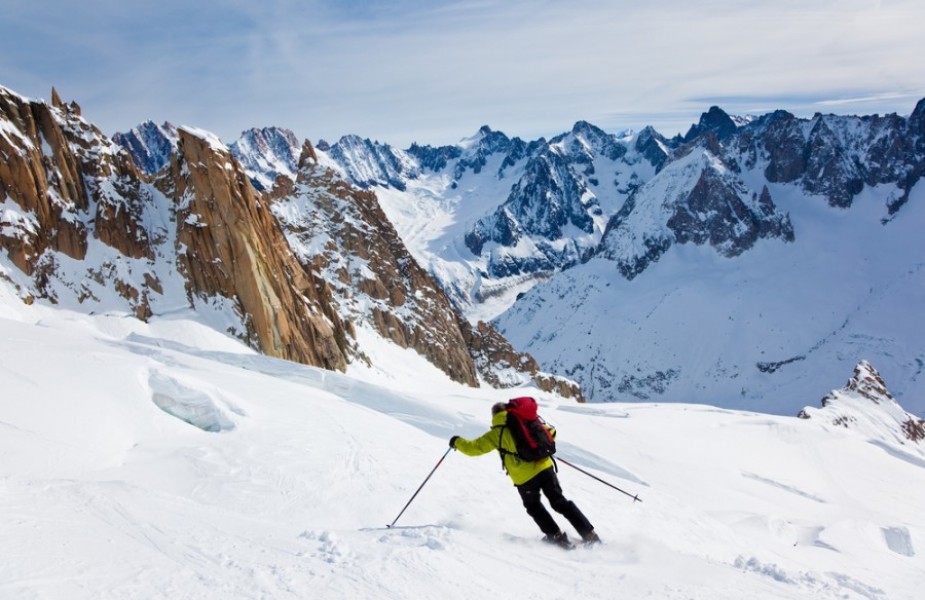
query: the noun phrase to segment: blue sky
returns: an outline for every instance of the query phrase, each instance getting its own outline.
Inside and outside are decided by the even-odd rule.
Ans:
[[[759,114],[781,108],[805,117],[821,111],[841,114],[908,113],[925,94],[925,4],[919,0],[706,0],[609,0],[458,0],[324,0],[157,0],[5,0],[0,19],[0,84],[29,97],[49,98],[51,87],[82,105],[84,116],[111,134],[150,119],[211,130],[229,144],[246,128],[276,125],[292,129],[299,138],[335,140],[349,132],[406,148],[410,143],[449,144],[474,133],[482,124],[527,139],[558,134],[582,118],[612,132],[652,125],[667,136],[685,131],[714,103],[732,114]]]

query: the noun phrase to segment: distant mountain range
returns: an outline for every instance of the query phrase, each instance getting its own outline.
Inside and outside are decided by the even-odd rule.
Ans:
[[[227,147],[218,141],[216,168],[241,170],[257,199],[269,209],[291,252],[308,272],[324,280],[339,318],[367,323],[447,365],[451,346],[468,345],[465,362],[514,364],[520,351],[538,359],[529,372],[553,371],[579,382],[588,400],[694,402],[795,414],[861,359],[875,363],[903,404],[921,415],[925,410],[925,321],[923,317],[925,246],[919,230],[925,216],[925,99],[907,117],[818,115],[806,120],[783,111],[747,118],[734,117],[713,106],[686,135],[666,138],[651,128],[614,135],[583,121],[554,138],[525,141],[485,127],[454,146],[413,145],[403,150],[352,135],[334,142],[300,143],[291,132],[273,127],[249,130]],[[142,189],[149,180],[183,207],[174,183],[162,183],[168,170],[181,177],[190,129],[149,123],[112,138],[132,156]],[[472,332],[480,332],[505,344],[504,359],[491,352],[474,359]],[[460,378],[472,381],[470,367],[447,367]],[[340,344],[350,361],[350,332]],[[495,375],[493,381],[518,381],[518,375]],[[36,284],[12,278],[35,295]]]
[[[925,409],[922,297],[925,247],[918,230],[923,220],[925,157],[925,100],[907,117],[818,115],[805,120],[783,111],[741,119],[713,106],[685,135],[667,139],[652,129],[613,135],[582,121],[560,136],[526,142],[486,127],[454,146],[433,147],[416,144],[405,150],[353,136],[318,144],[318,159],[360,188],[372,190],[414,257],[435,275],[451,298],[472,320],[491,319],[518,348],[531,352],[545,367],[579,381],[590,400],[652,400],[701,402],[791,414],[813,401],[818,389],[833,386],[854,363],[865,358],[877,363],[901,398],[921,414]],[[248,171],[253,180],[265,176],[259,171]]]

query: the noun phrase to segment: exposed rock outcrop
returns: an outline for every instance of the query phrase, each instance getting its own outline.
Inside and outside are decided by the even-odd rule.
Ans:
[[[186,277],[190,295],[206,298],[217,295],[236,301],[248,328],[248,333],[262,351],[270,355],[332,369],[345,369],[347,349],[346,329],[333,307],[330,291],[324,281],[303,267],[292,254],[283,233],[266,203],[254,189],[243,170],[221,143],[202,132],[180,128],[178,151],[168,172],[159,180],[159,187],[176,199],[178,262]]]
[[[89,210],[89,199],[81,178],[79,161],[71,150],[61,126],[64,116],[62,112],[43,103],[26,100],[0,87],[0,114],[4,124],[0,138],[0,198],[12,200],[24,211],[24,218],[13,223],[11,215],[5,215],[2,232],[3,241],[14,264],[30,275],[36,270],[38,260],[48,248],[79,260],[85,256],[87,231],[79,215]]]
[[[925,439],[925,420],[918,418],[904,410],[889,391],[881,375],[869,362],[861,360],[855,368],[852,376],[843,389],[833,390],[821,400],[822,409],[807,407],[798,414],[800,418],[826,420],[834,425],[856,430],[874,439],[886,440],[903,444],[911,442],[924,453],[925,449],[922,444]]]
[[[491,386],[499,388],[512,387],[524,384],[524,374],[528,375],[534,384],[542,390],[581,402],[585,400],[579,385],[571,380],[543,372],[534,358],[527,353],[517,352],[506,338],[491,325],[481,321],[474,327],[460,317],[459,325],[480,374]]]
[[[413,259],[379,205],[374,192],[355,188],[331,170],[319,165],[312,145],[306,142],[303,148],[295,185],[279,186],[273,202],[273,210],[286,232],[291,247],[307,267],[320,273],[333,290],[342,318],[366,321],[381,335],[402,347],[414,349],[457,381],[477,387],[478,380],[474,364],[455,319],[455,311],[443,291],[432,277]]]
[[[113,250],[113,259],[98,265],[88,265],[86,275],[92,280],[110,280],[121,295],[129,301],[138,317],[145,318],[150,313],[145,290],[123,274],[111,260],[118,261],[120,256],[149,261],[153,259],[152,243],[144,219],[142,206],[151,202],[150,190],[145,187],[130,157],[113,144],[95,127],[83,120],[75,103],[64,104],[56,92],[54,105],[26,99],[0,87],[0,197],[8,204],[0,224],[0,245],[6,249],[12,263],[31,278],[30,293],[56,302],[58,293],[52,283],[61,255],[81,262],[86,256],[90,238],[98,240]],[[93,292],[79,282],[63,282],[73,287],[80,298],[90,298]],[[154,282],[158,278],[148,271],[140,276]]]

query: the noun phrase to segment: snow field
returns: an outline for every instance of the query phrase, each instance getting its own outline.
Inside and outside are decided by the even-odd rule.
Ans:
[[[561,464],[562,487],[594,523],[606,544],[567,553],[541,543],[495,453],[472,459],[451,451],[393,529],[386,529],[443,454],[450,434],[474,437],[487,429],[491,403],[525,392],[465,388],[453,384],[422,359],[360,331],[378,369],[353,366],[347,376],[262,357],[180,314],[144,324],[118,315],[85,316],[39,307],[24,307],[0,286],[4,308],[0,321],[0,515],[0,598],[470,598],[484,595],[515,598],[829,598],[912,599],[925,575],[925,522],[919,506],[925,490],[925,454],[814,421],[725,410],[701,405],[578,405],[539,393],[542,414],[558,428],[561,456],[641,498],[641,504]]]

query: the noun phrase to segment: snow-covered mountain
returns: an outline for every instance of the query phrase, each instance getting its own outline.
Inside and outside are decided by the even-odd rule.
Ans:
[[[417,145],[403,151],[353,135],[315,149],[316,162],[353,186],[370,191],[414,260],[439,281],[451,304],[463,311],[471,322],[492,321],[518,352],[530,352],[546,370],[576,378],[592,401],[641,400],[692,401],[794,414],[864,356],[877,364],[915,415],[925,412],[921,304],[923,249],[917,229],[925,168],[925,105],[922,101],[908,118],[895,115],[860,117],[820,115],[804,120],[782,111],[745,119],[734,118],[713,106],[685,136],[666,139],[650,128],[614,136],[582,121],[560,136],[527,142],[485,127],[455,146],[436,147]],[[273,134],[280,144],[266,142],[270,128],[245,134],[235,147],[251,181],[294,181],[292,136],[280,129]],[[252,141],[262,131],[264,143]]]
[[[484,383],[507,387],[530,382],[580,398],[578,386],[542,371],[534,359],[516,350],[492,327],[473,325],[461,317],[430,274],[417,264],[383,214],[374,195],[357,189],[314,159],[298,163],[297,190],[287,167],[275,175],[273,193],[261,194],[250,181],[268,174],[246,171],[223,142],[210,133],[188,126],[177,128],[168,161],[153,173],[141,174],[130,154],[82,117],[76,104],[30,100],[0,87],[0,150],[7,159],[0,166],[0,197],[4,198],[0,235],[0,277],[12,284],[25,302],[51,302],[70,309],[96,312],[127,311],[142,319],[193,308],[218,329],[235,335],[268,355],[342,371],[351,360],[368,361],[363,349],[366,329],[422,354],[455,379],[476,387]],[[248,131],[235,148],[249,151],[247,165],[278,166],[293,137],[282,130]],[[307,173],[308,161],[319,173]],[[309,144],[302,154],[315,155]]]
[[[788,215],[779,213],[765,185],[758,194],[749,189],[732,170],[718,158],[719,149],[714,138],[708,138],[706,145],[690,148],[688,152],[666,165],[659,175],[638,188],[610,220],[599,245],[596,249],[598,256],[612,260],[625,278],[632,279],[644,271],[674,244],[709,245],[726,258],[733,258],[752,248],[759,238],[773,238],[793,242],[794,234]]]
[[[239,139],[228,146],[231,152],[242,166],[251,175],[251,181],[259,192],[271,190],[280,176],[295,180],[302,145],[292,131],[276,127],[266,127],[259,129],[254,128],[244,132]]]
[[[908,117],[819,115],[803,120],[783,111],[741,120],[713,106],[686,135],[668,139],[651,129],[613,136],[583,121],[553,139],[523,142],[486,127],[454,147],[413,146],[404,152],[377,146],[376,155],[397,156],[392,169],[361,180],[374,188],[383,208],[418,261],[428,266],[471,319],[491,319],[514,344],[538,357],[543,365],[578,379],[592,401],[641,399],[704,402],[793,414],[864,355],[877,363],[917,415],[925,413],[925,394],[921,272],[925,251],[919,232],[925,163],[925,100]],[[329,156],[345,176],[377,162],[357,152]]]
[[[342,137],[333,147],[324,142],[319,142],[318,148],[326,154],[343,169],[346,179],[363,188],[380,185],[388,186],[404,191],[404,178],[416,176],[414,163],[406,153],[394,150],[391,146],[352,135]]]
[[[176,153],[179,139],[179,134],[176,127],[167,121],[160,126],[149,120],[127,132],[113,134],[112,141],[126,149],[139,169],[150,175],[155,174],[168,164],[172,155]]]

